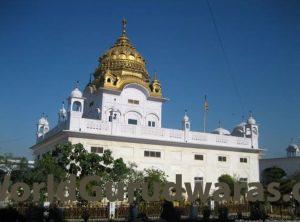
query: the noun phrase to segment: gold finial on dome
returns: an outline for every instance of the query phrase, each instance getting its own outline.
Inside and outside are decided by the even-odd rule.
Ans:
[[[122,21],[122,35],[125,35],[126,33],[126,26],[127,22],[125,18],[123,18]]]
[[[161,85],[158,79],[157,78],[157,74],[155,71],[154,76],[152,83],[150,84],[151,94],[153,96],[160,97],[162,96]]]

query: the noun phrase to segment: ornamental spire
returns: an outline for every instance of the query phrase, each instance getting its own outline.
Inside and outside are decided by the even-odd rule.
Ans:
[[[154,75],[154,80],[158,80],[157,77],[157,72],[155,70]]]
[[[126,33],[126,26],[127,22],[125,18],[123,18],[122,21],[122,35],[125,35]]]

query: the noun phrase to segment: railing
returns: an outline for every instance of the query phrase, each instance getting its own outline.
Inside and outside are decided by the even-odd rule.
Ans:
[[[224,215],[220,213],[220,209],[226,209],[227,212],[225,216],[228,216],[230,220],[237,219],[242,219],[247,220],[256,218],[255,221],[259,221],[265,217],[280,219],[294,220],[300,218],[300,210],[299,206],[294,206],[286,204],[280,205],[273,205],[260,203],[260,207],[254,206],[250,203],[242,203],[238,204],[228,203],[221,204],[215,203],[215,207],[211,209],[206,205],[195,205],[196,210],[193,214],[198,218],[203,218],[205,210],[209,210],[210,219],[216,219]],[[83,208],[79,206],[67,207],[69,206],[62,206],[57,208],[53,208],[61,219],[70,220],[78,220],[83,219],[86,215],[90,220],[103,221],[110,217],[108,204],[100,203],[95,206],[90,206]],[[172,210],[169,212],[174,213],[176,210],[180,215],[182,219],[191,216],[191,205],[186,203],[176,204],[175,211],[169,208],[164,209],[163,202],[144,202],[136,205],[137,214],[144,215],[150,218],[159,218],[163,211]],[[46,209],[40,206],[22,206],[11,206],[10,210],[6,213],[14,214],[18,216],[18,218],[35,219],[34,221],[43,221],[44,212],[51,209]],[[129,204],[125,203],[124,204],[120,203],[115,205],[115,219],[129,219],[130,209]],[[222,222],[227,218],[222,218]],[[5,210],[5,207],[0,210]]]
[[[251,139],[249,138],[239,137],[227,135],[220,135],[209,133],[198,132],[192,131],[185,131],[176,129],[160,128],[156,128],[144,126],[139,126],[119,123],[117,122],[106,122],[99,120],[80,118],[80,128],[73,128],[67,129],[73,131],[77,131],[95,134],[112,135],[126,137],[130,137],[165,141],[207,145],[240,148],[251,148]],[[49,137],[53,135],[61,130],[66,129],[67,124],[64,123],[59,125],[47,133],[44,137],[44,139]]]

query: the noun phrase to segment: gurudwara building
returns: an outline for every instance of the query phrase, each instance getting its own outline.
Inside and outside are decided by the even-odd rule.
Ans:
[[[217,182],[219,176],[227,173],[242,181],[252,182],[259,181],[259,157],[261,152],[258,142],[258,126],[251,114],[248,120],[237,125],[232,132],[220,127],[210,133],[191,131],[190,118],[185,114],[182,120],[182,129],[171,129],[162,127],[162,107],[166,100],[163,96],[162,86],[156,76],[151,79],[147,71],[144,59],[131,43],[126,34],[126,25],[124,21],[121,35],[112,47],[99,58],[99,65],[94,73],[94,77],[85,88],[82,93],[77,86],[70,94],[67,100],[68,105],[65,110],[64,104],[58,113],[58,124],[50,130],[48,119],[43,115],[37,125],[37,143],[31,147],[34,155],[37,160],[44,153],[50,151],[59,143],[64,143],[68,141],[75,144],[81,142],[89,152],[102,153],[107,149],[111,150],[114,157],[122,157],[125,162],[134,162],[140,170],[147,168],[155,168],[163,170],[168,176],[169,181],[175,181],[175,174],[182,174],[183,182]]]

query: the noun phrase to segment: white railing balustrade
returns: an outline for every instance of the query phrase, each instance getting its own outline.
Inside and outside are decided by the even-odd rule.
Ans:
[[[238,137],[227,135],[219,135],[210,133],[187,131],[180,130],[176,129],[160,128],[151,127],[134,125],[125,124],[116,122],[106,122],[99,120],[80,118],[80,132],[90,133],[95,134],[112,135],[126,137],[142,138],[147,139],[166,141],[173,142],[181,142],[195,144],[212,145],[232,147],[241,148],[251,148],[251,138]],[[47,138],[62,130],[78,131],[73,129],[67,129],[68,124],[66,123],[60,124],[47,133],[44,138]],[[43,140],[43,138],[42,138],[38,140]]]

